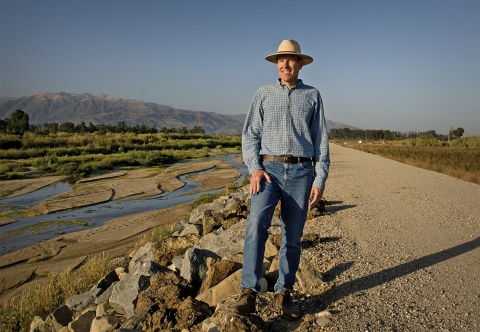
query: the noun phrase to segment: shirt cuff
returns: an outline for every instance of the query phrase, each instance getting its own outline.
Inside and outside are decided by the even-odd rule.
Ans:
[[[316,178],[315,178],[312,185],[321,189],[324,190],[325,188],[326,179]]]

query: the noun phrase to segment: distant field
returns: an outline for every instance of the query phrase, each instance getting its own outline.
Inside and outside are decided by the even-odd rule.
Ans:
[[[410,165],[446,174],[462,180],[475,183],[480,185],[480,136],[459,139],[451,142],[444,142],[433,139],[410,139],[386,142],[380,141],[373,142],[345,141],[335,140],[331,142],[350,148],[352,148],[374,154]]]

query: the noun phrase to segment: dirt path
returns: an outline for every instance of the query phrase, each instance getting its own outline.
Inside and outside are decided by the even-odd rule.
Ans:
[[[316,249],[306,250],[303,255],[318,262],[326,276],[336,287],[315,299],[317,304],[333,312],[333,323],[324,331],[480,331],[480,186],[438,173],[417,168],[363,152],[331,144],[332,167],[325,196],[330,203],[327,207],[327,216],[321,218],[320,229],[325,236],[333,240]]]

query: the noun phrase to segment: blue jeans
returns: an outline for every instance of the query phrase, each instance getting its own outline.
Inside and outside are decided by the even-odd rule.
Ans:
[[[260,192],[251,196],[251,206],[245,236],[242,281],[239,289],[250,288],[260,292],[259,280],[262,276],[265,245],[268,238],[268,230],[271,225],[274,210],[279,200],[281,201],[281,226],[282,240],[279,255],[279,277],[274,288],[276,293],[286,290],[292,290],[295,280],[295,275],[299,265],[301,250],[301,239],[308,210],[308,200],[313,181],[313,166],[311,162],[290,164],[263,160],[264,169],[269,175],[272,182],[268,183],[265,179],[262,180]]]

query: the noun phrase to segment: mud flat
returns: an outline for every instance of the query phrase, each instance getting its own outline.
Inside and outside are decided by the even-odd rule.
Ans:
[[[66,179],[66,176],[48,176],[50,177],[45,177],[33,179],[10,180],[8,181],[0,181],[0,199],[10,198],[26,194],[52,184],[61,180]]]
[[[107,254],[111,257],[123,255],[133,246],[136,238],[155,227],[174,223],[188,216],[191,210],[189,204],[181,204],[168,208],[125,216],[108,221],[104,225],[69,234],[0,256],[0,303],[40,281],[51,272],[58,272],[77,267],[89,256],[99,254]],[[123,172],[108,176],[101,176],[78,182],[71,191],[53,197],[31,208],[30,212],[44,214],[76,207],[91,205],[110,200],[125,199],[132,196],[148,197],[167,191],[172,192],[185,185],[177,178],[181,175],[211,170],[199,176],[194,176],[189,180],[200,183],[199,192],[223,188],[227,183],[235,181],[241,175],[235,167],[221,160],[209,160],[186,164],[174,165],[164,171],[158,168],[140,169]],[[27,193],[60,180],[57,176],[48,179],[26,180],[17,180],[12,184],[3,180],[0,187],[0,195],[12,197],[18,192]],[[2,217],[0,222],[11,222],[12,218]]]

